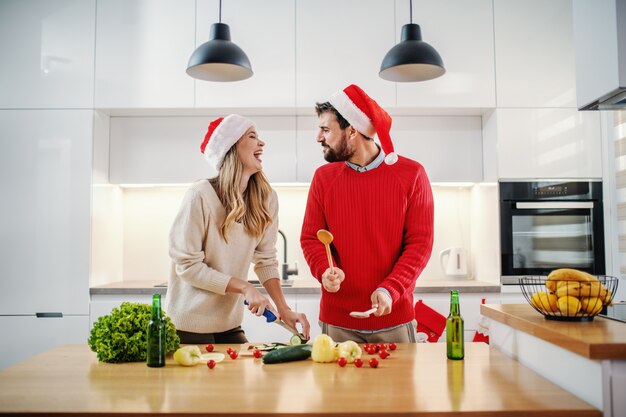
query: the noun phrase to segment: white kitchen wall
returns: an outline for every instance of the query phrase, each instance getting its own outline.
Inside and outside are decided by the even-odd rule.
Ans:
[[[92,231],[92,286],[119,281],[166,281],[169,273],[168,233],[187,186],[124,187],[112,186],[96,186],[94,190],[94,213]],[[497,193],[478,193],[472,190],[479,186],[459,186],[434,184],[433,189],[435,204],[435,238],[431,260],[423,272],[421,279],[430,280],[443,279],[438,253],[449,247],[466,247],[470,255],[470,270],[475,262],[480,267],[477,279],[485,280],[498,277],[496,260],[490,255],[483,258],[481,247],[484,243],[481,238],[472,238],[472,232],[480,237],[497,235],[497,224],[493,210],[482,209],[496,205]],[[279,228],[285,233],[288,244],[287,250],[290,267],[294,267],[294,261],[298,262],[299,278],[311,277],[300,247],[299,238],[308,192],[308,185],[274,185],[279,197]],[[484,213],[483,221],[476,223],[471,219],[475,213]],[[279,237],[277,244],[279,260],[282,263],[282,241]],[[477,210],[467,209],[475,206]],[[251,279],[257,278],[250,274]],[[472,242],[477,242],[473,248]]]

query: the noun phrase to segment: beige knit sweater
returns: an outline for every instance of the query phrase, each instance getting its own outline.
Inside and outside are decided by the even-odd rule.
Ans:
[[[170,232],[169,241],[169,253],[172,263],[164,309],[178,330],[199,333],[211,333],[222,332],[241,325],[244,311],[244,295],[224,292],[231,277],[246,279],[251,261],[255,264],[254,270],[262,283],[269,279],[279,278],[276,245],[278,226],[278,202],[276,192],[272,191],[269,203],[269,212],[274,220],[260,239],[249,236],[241,223],[233,223],[228,230],[228,244],[220,237],[219,228],[227,214],[212,185],[206,180],[201,180],[192,184],[185,195]]]

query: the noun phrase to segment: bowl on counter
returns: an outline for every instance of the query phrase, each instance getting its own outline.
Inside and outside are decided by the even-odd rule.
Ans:
[[[611,276],[595,276],[596,280],[590,281],[558,280],[548,280],[544,277],[521,277],[520,282],[520,287],[525,298],[534,309],[540,313],[547,319],[565,321],[590,321],[606,307],[613,303],[613,297],[618,287],[618,278]]]

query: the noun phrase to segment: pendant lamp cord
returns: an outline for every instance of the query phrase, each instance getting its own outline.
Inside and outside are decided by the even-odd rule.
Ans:
[[[219,0],[219,14],[218,19],[219,17],[219,23],[221,23],[221,19],[222,5],[222,0]]]
[[[410,21],[411,25],[413,23],[412,18],[412,0],[410,0]]]

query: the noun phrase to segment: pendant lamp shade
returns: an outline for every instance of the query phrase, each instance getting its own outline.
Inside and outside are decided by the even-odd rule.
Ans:
[[[194,78],[207,81],[227,82],[232,81],[240,81],[251,77],[253,73],[249,59],[242,49],[231,41],[230,30],[229,26],[221,22],[221,0],[219,1],[219,23],[214,23],[211,27],[209,41],[202,44],[194,51],[189,60],[187,70],[187,74]]]
[[[385,55],[380,68],[379,76],[385,80],[397,82],[411,82],[424,81],[436,78],[444,74],[445,70],[441,57],[437,51],[430,45],[422,40],[420,25],[412,23],[412,0],[411,2],[411,23],[404,25],[401,32],[401,42],[396,45]]]

